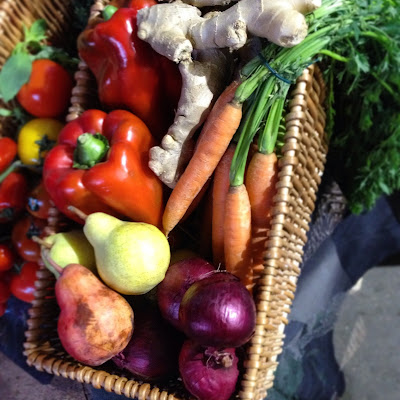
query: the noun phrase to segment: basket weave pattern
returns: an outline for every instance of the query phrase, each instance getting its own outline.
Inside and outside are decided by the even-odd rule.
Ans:
[[[282,350],[285,327],[295,293],[304,247],[328,148],[324,132],[325,114],[322,106],[325,95],[325,87],[319,67],[312,65],[304,71],[294,87],[286,121],[287,130],[282,156],[279,162],[280,172],[274,204],[271,230],[265,241],[265,268],[254,289],[257,309],[257,324],[255,334],[246,348],[246,358],[236,398],[262,400],[273,383],[274,373],[277,366],[277,357]],[[62,348],[57,333],[57,319],[59,310],[54,294],[54,276],[42,267],[37,276],[35,299],[29,312],[24,350],[28,365],[45,372],[92,385],[127,397],[142,400],[181,400],[190,398],[179,380],[170,380],[163,387],[130,379],[109,364],[95,368],[82,365],[70,357]],[[22,24],[29,26],[35,19],[44,18],[49,24],[50,32],[54,39],[61,39],[70,22],[70,2],[65,0],[2,0],[0,4],[0,67],[5,62],[17,42],[22,39]],[[73,90],[67,121],[75,119],[86,109],[98,106],[94,79],[84,62],[80,62],[75,77],[76,86]],[[110,1],[98,0],[92,5],[89,25],[99,21],[101,11]],[[6,120],[0,119],[1,135],[14,136],[13,126]],[[58,212],[54,209],[50,218],[47,234],[56,229]],[[12,103],[0,106],[12,107]]]
[[[314,65],[306,69],[298,80],[292,94],[286,121],[286,132],[282,158],[279,161],[279,180],[277,184],[277,193],[274,199],[273,216],[270,230],[266,243],[264,270],[256,286],[257,325],[255,334],[251,340],[247,352],[248,358],[245,363],[246,370],[243,376],[239,395],[241,399],[262,399],[266,396],[267,390],[273,386],[274,373],[277,366],[277,356],[282,352],[284,329],[294,296],[308,230],[315,204],[317,193],[324,167],[328,147],[325,132],[325,113],[322,106],[325,96],[325,87],[320,70]]]

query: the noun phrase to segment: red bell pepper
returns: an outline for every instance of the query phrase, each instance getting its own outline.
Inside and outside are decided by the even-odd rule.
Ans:
[[[17,143],[12,139],[8,137],[2,137],[4,138],[0,138],[0,172],[4,171],[11,163],[14,159],[16,157],[17,151]]]
[[[160,226],[163,209],[163,185],[148,166],[150,148],[155,145],[155,141],[147,127],[138,117],[127,111],[115,110],[108,114],[98,110],[87,110],[78,118],[68,123],[59,134],[57,145],[46,156],[43,168],[43,181],[46,189],[57,208],[71,218],[83,224],[83,221],[67,208],[70,204],[88,214],[99,211],[118,216],[123,216],[133,220]]]
[[[126,8],[121,8],[114,12],[110,18],[84,30],[78,38],[77,44],[80,57],[84,60],[96,78],[99,98],[103,105],[109,109],[127,109],[142,119],[149,128],[155,138],[159,140],[164,136],[173,121],[181,90],[181,77],[177,65],[153,50],[149,44],[138,38],[137,33],[136,15],[139,8],[148,7],[158,3],[153,0],[131,0]]]

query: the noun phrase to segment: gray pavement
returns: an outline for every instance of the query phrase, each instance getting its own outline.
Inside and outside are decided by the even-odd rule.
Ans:
[[[363,276],[346,296],[339,312],[334,332],[334,338],[335,356],[345,375],[346,387],[342,400],[400,400],[400,271],[400,267],[378,267],[370,270]]]

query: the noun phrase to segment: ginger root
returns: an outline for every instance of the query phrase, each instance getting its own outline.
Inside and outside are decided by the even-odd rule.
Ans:
[[[138,35],[141,39],[147,42],[159,53],[176,62],[190,59],[194,49],[228,48],[233,51],[240,48],[246,43],[248,34],[264,38],[280,46],[291,47],[301,42],[307,34],[308,29],[304,15],[321,6],[321,0],[241,0],[232,6],[221,12],[213,12],[203,16],[198,8],[185,3],[179,0],[169,3],[158,4],[152,7],[139,10],[137,15]]]
[[[160,145],[151,149],[149,166],[158,177],[170,188],[174,187],[190,157],[194,146],[193,135],[205,120],[216,96],[222,91],[227,73],[226,59],[220,49],[227,48],[232,51],[243,48],[248,41],[248,32],[253,37],[266,38],[270,41],[284,47],[294,46],[305,38],[308,29],[304,15],[321,6],[321,0],[239,0],[235,5],[226,6],[235,0],[176,0],[169,3],[160,3],[148,8],[141,8],[137,14],[138,37],[149,43],[156,52],[179,64],[183,84],[180,99],[174,121]],[[213,11],[203,15],[199,8],[187,3],[192,3],[201,7],[205,6],[226,5],[225,11]]]
[[[231,3],[239,1],[237,0],[183,0],[183,2],[199,8],[204,7],[222,6],[226,6]]]
[[[196,56],[196,60],[185,60],[178,65],[182,76],[182,87],[181,94],[174,120],[167,133],[162,140],[161,145],[153,147],[150,151],[149,168],[168,186],[173,189],[182,171],[188,162],[193,152],[194,145],[193,136],[196,131],[205,120],[210,110],[211,105],[217,96],[224,89],[227,69],[227,57],[219,50],[200,51]]]

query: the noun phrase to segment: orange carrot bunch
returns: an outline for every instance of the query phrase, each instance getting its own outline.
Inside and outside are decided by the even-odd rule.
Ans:
[[[223,268],[239,277],[248,290],[252,291],[255,281],[261,274],[264,267],[264,258],[265,244],[271,222],[273,202],[278,176],[278,160],[275,150],[277,131],[282,113],[284,100],[268,104],[268,100],[275,87],[268,79],[259,88],[262,101],[249,104],[243,117],[242,103],[235,100],[235,94],[239,84],[235,80],[220,96],[210,113],[200,133],[196,148],[192,158],[169,197],[163,216],[163,229],[167,236],[182,220],[187,212],[195,203],[195,199],[212,177],[211,206],[211,245],[213,264],[219,268]],[[249,153],[260,123],[265,117],[265,129],[258,133],[257,151]]]

